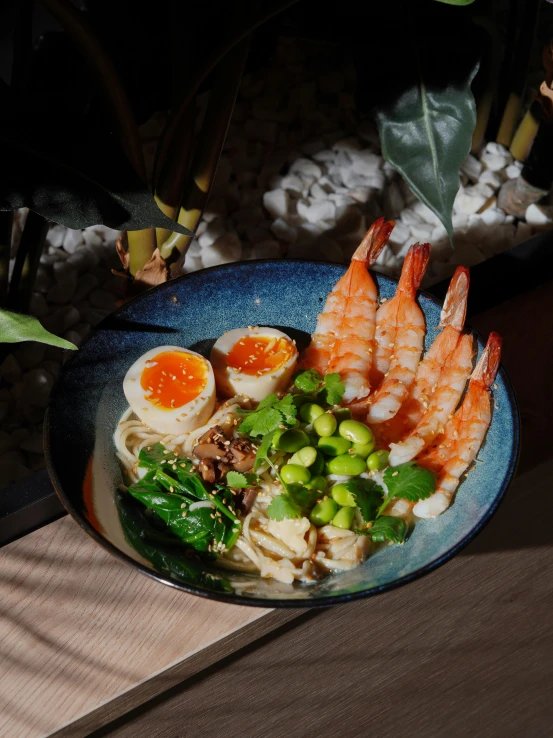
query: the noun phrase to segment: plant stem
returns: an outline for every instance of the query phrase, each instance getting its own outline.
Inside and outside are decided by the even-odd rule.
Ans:
[[[179,136],[179,129],[188,115],[188,110],[200,87],[208,76],[236,45],[246,39],[259,27],[277,15],[298,2],[298,0],[275,0],[275,2],[265,3],[259,16],[251,18],[248,22],[244,22],[244,18],[240,15],[231,27],[223,40],[209,52],[206,57],[198,62],[196,69],[189,73],[189,85],[187,93],[179,108],[170,115],[159,142],[154,165],[154,184],[163,169],[167,158],[173,135]]]
[[[210,96],[197,148],[183,194],[177,222],[194,232],[198,224],[209,195],[229,125],[250,44],[249,36],[232,50],[218,68]],[[179,252],[174,255],[173,262],[184,256],[193,237],[173,233],[161,248],[161,255],[166,259],[172,255],[174,250]]]
[[[0,211],[0,308],[5,305],[8,293],[9,265],[11,246],[11,240],[13,220],[13,213],[10,211]]]
[[[536,136],[540,124],[541,112],[541,105],[536,101],[533,102],[529,109],[525,114],[514,135],[512,141],[510,148],[510,152],[515,160],[522,162],[526,160],[529,154]]]
[[[18,312],[27,312],[29,305],[39,263],[48,229],[48,223],[44,217],[30,210],[27,217],[17,253],[8,293],[7,305],[8,309]]]
[[[129,272],[134,277],[145,265],[150,259],[156,248],[156,230],[153,228],[134,231],[127,231],[128,250],[129,258]]]

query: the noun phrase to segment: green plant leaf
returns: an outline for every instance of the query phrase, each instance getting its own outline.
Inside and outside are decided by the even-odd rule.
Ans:
[[[27,341],[34,341],[47,344],[65,349],[77,350],[77,346],[70,342],[51,333],[44,328],[35,317],[27,315],[23,315],[0,309],[0,343],[15,343]]]
[[[397,95],[376,109],[375,116],[379,131],[383,155],[401,174],[412,190],[441,220],[453,245],[452,209],[460,182],[459,176],[460,166],[470,151],[472,136],[476,122],[476,108],[470,85],[478,67],[476,63],[460,77],[453,74],[448,78],[447,72],[451,55],[456,53],[456,49],[451,49],[447,56],[437,62],[445,65],[444,79],[436,80],[436,71],[430,67],[431,61],[435,64],[437,58],[421,54],[419,41],[412,64],[418,70],[417,79]]]

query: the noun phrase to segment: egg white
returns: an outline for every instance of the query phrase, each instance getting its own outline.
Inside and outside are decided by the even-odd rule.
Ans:
[[[123,389],[128,402],[134,413],[150,428],[158,433],[179,435],[197,428],[206,423],[213,413],[216,396],[215,378],[210,362],[198,353],[178,346],[159,346],[147,352],[138,358],[128,370],[123,382]],[[158,354],[173,351],[180,352],[199,357],[204,365],[207,377],[206,385],[197,397],[180,407],[169,409],[160,408],[148,400],[147,391],[141,387],[141,377],[148,361],[153,361]]]
[[[210,355],[218,391],[223,395],[229,397],[237,395],[248,397],[258,402],[270,394],[285,390],[290,381],[298,359],[298,353],[291,338],[284,333],[274,328],[256,326],[252,327],[234,329],[224,333],[215,343]],[[260,376],[246,374],[238,371],[228,365],[228,355],[239,340],[245,337],[285,338],[293,347],[293,353],[285,363],[273,371],[264,373]]]

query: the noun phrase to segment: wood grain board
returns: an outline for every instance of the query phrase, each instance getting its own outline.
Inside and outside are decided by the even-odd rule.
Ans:
[[[33,738],[46,735],[88,714],[96,727],[157,694],[299,614],[302,610],[273,610],[233,606],[194,597],[158,583],[116,560],[86,536],[70,518],[61,519],[0,550],[0,573],[2,588],[0,631],[0,737],[5,738]],[[86,735],[87,730],[74,727],[69,735]]]

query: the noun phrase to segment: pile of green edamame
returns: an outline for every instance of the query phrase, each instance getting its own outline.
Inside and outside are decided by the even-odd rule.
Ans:
[[[328,524],[344,529],[351,529],[354,521],[356,502],[346,483],[335,484],[327,495],[328,475],[339,475],[357,477],[365,472],[383,470],[388,464],[388,451],[383,450],[375,451],[375,439],[369,427],[353,419],[349,409],[343,408],[327,411],[317,403],[308,403],[301,406],[299,413],[300,420],[295,428],[278,430],[273,436],[272,445],[275,450],[285,453],[284,462],[279,471],[282,481],[287,484],[301,484],[308,490],[319,492],[318,500],[311,509],[310,520],[316,527]]]

